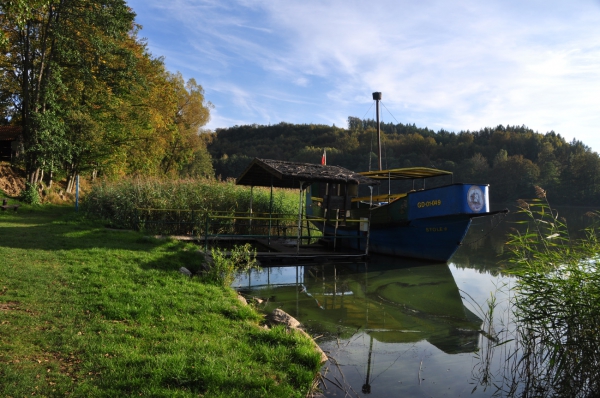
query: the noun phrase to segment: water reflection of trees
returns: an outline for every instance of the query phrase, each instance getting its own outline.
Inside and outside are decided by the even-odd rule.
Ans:
[[[248,277],[239,281],[242,292],[253,295],[257,293],[266,301],[265,308],[267,312],[275,308],[281,308],[302,322],[310,330],[321,336],[320,340],[349,339],[360,330],[381,342],[390,343],[402,343],[426,340],[446,353],[457,353],[472,352],[476,349],[481,320],[478,316],[466,308],[449,266],[444,263],[434,263],[384,256],[372,256],[369,263],[339,264],[327,264],[293,267],[282,274],[283,268],[270,268],[257,278]]]
[[[461,246],[450,260],[458,269],[474,269],[480,272],[495,275],[501,274],[508,263],[509,255],[506,250],[506,244],[509,235],[515,232],[524,230],[527,225],[520,222],[527,221],[526,217],[518,212],[516,207],[511,207],[508,215],[500,214],[493,217],[475,218]],[[585,238],[585,230],[595,221],[589,217],[590,208],[578,207],[563,207],[554,208],[559,219],[568,220],[568,228],[571,239],[575,240]]]

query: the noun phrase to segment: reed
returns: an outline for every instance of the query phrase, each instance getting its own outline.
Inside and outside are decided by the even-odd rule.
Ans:
[[[520,212],[527,216],[525,232],[513,232],[507,245],[512,255],[510,272],[518,276],[513,303],[516,324],[515,337],[517,341],[515,352],[510,355],[511,363],[504,390],[511,396],[532,397],[568,396],[573,397],[600,397],[600,293],[600,271],[598,267],[600,246],[595,225],[586,229],[585,239],[571,240],[566,223],[549,204],[544,190],[536,187],[538,198],[529,202],[519,201]]]
[[[232,181],[220,182],[213,180],[167,180],[144,178],[126,178],[116,181],[103,180],[94,184],[86,195],[82,202],[82,209],[86,214],[103,218],[109,221],[114,227],[132,229],[137,225],[139,209],[193,211],[197,214],[204,214],[208,212],[245,212],[249,210],[252,195],[252,207],[254,213],[268,213],[271,209],[274,213],[293,214],[297,212],[298,193],[293,191],[280,189],[273,190],[273,201],[271,206],[271,189],[255,187],[251,193],[250,187],[238,186]]]

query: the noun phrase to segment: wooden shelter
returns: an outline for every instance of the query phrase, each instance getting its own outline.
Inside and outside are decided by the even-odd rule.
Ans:
[[[17,153],[18,144],[22,130],[20,126],[0,126],[0,160],[11,160],[13,156]]]
[[[304,189],[314,182],[326,183],[328,191],[331,186],[333,195],[327,195],[326,203],[339,210],[349,209],[350,196],[358,192],[358,185],[363,184],[369,186],[378,185],[379,181],[373,179],[339,166],[326,165],[255,158],[237,180],[236,185],[271,187],[271,213],[272,211],[272,187],[296,189],[300,190],[298,212],[298,235],[297,252],[299,251],[300,243]],[[252,195],[251,193],[250,214],[252,211]]]

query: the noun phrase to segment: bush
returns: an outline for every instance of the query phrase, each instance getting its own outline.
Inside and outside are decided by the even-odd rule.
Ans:
[[[25,203],[33,205],[37,205],[41,203],[41,201],[39,193],[35,185],[28,182],[27,181],[26,186],[26,187],[22,192],[19,200]]]
[[[229,255],[217,248],[212,248],[211,252],[213,260],[213,264],[204,276],[204,279],[223,286],[228,287],[232,284],[237,274],[255,268],[260,268],[256,259],[256,249],[252,249],[251,245],[247,243],[241,246],[234,246]]]

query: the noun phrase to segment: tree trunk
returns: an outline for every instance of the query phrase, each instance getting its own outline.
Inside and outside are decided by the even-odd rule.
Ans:
[[[77,174],[78,174],[76,170],[73,170],[72,173],[69,174],[68,179],[67,187],[66,192],[68,193],[72,193],[74,188]]]
[[[25,27],[24,31],[19,32],[22,37],[24,46],[23,57],[23,68],[21,85],[22,95],[22,105],[21,109],[22,115],[22,135],[26,148],[31,142],[31,129],[29,117],[29,105],[30,99],[29,92],[30,58],[30,48],[29,35],[30,27],[28,22]],[[28,177],[30,183],[33,183],[33,170],[31,158],[25,152],[25,166]]]
[[[69,193],[71,193],[73,182],[73,178],[71,174],[69,174],[67,180],[66,192]]]
[[[40,168],[37,168],[29,174],[29,178],[28,179],[30,184],[32,185],[36,185],[38,184],[40,180],[39,175],[40,177]]]

